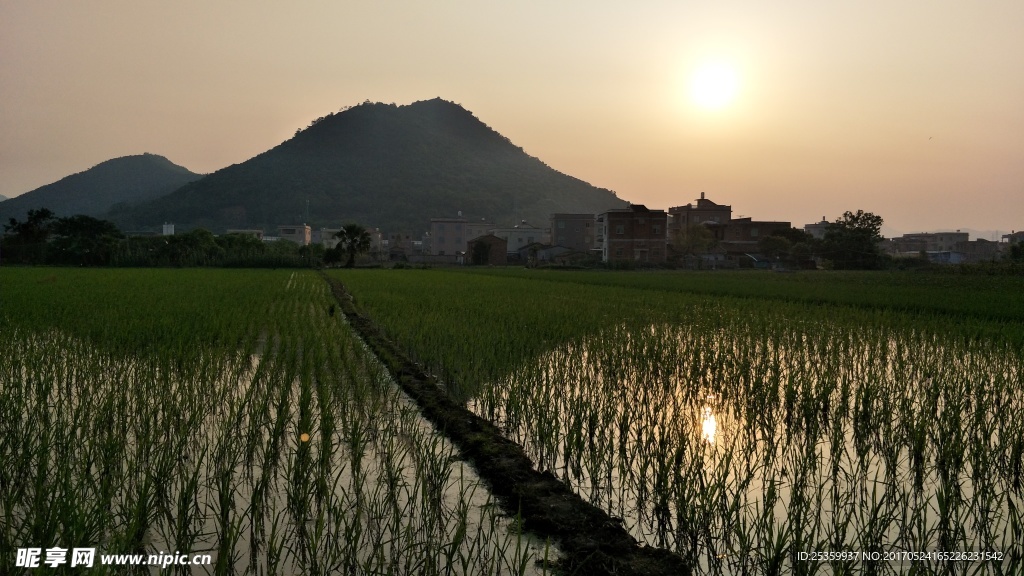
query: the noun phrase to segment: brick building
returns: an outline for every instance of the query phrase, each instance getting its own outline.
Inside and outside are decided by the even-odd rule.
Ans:
[[[465,261],[470,264],[479,265],[503,265],[507,264],[507,241],[492,234],[487,234],[471,239],[467,244],[467,249]]]
[[[724,240],[735,242],[758,242],[763,238],[771,235],[776,232],[788,230],[792,227],[790,222],[774,221],[753,221],[750,217],[735,219],[730,220],[724,230]]]
[[[592,214],[579,214],[557,213],[551,215],[551,244],[561,246],[580,252],[588,252],[594,249],[596,244],[596,217]]]
[[[668,208],[668,237],[672,239],[684,237],[690,227],[702,225],[709,229],[715,236],[716,240],[725,240],[725,227],[732,219],[731,215],[732,210],[730,205],[720,205],[706,198],[703,191],[700,198],[687,205],[672,207]]]
[[[665,262],[667,246],[666,235],[667,215],[664,210],[651,210],[641,204],[632,204],[626,208],[610,210],[598,215],[597,226],[602,239],[602,262],[620,262],[631,261],[657,263]]]

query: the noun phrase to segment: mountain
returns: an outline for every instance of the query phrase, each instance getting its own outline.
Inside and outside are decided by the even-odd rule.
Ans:
[[[984,230],[969,228],[952,229],[950,228],[942,228],[944,229],[913,230],[912,233],[938,233],[955,231],[968,233],[970,240],[984,239],[990,241],[1000,241],[1003,235],[1009,234],[1009,231],[1001,230]],[[882,229],[884,238],[893,238],[900,237],[908,232],[893,229],[883,226]]]
[[[118,158],[103,162],[87,170],[70,176],[7,200],[0,204],[0,222],[6,222],[8,218],[24,219],[29,209],[48,208],[59,217],[81,214],[92,216],[102,216],[118,203],[132,204],[165,195],[187,183],[202,177],[173,163],[163,156],[149,154],[143,154]]]
[[[554,170],[510,142],[459,105],[438,99],[401,106],[368,102],[318,119],[282,144],[247,161],[220,170],[159,199],[113,211],[109,217],[125,228],[141,229],[172,221],[181,228],[204,227],[216,232],[229,228],[261,228],[274,235],[277,225],[307,223],[316,228],[354,222],[386,231],[417,233],[427,229],[431,217],[455,217],[460,211],[468,218],[485,218],[501,226],[525,219],[536,225],[545,226],[551,212],[598,212],[626,205],[615,194]]]
[[[1010,233],[1010,231],[1002,230],[984,230],[969,228],[950,229],[941,229],[931,230],[928,232],[950,232],[952,231],[968,233],[970,240],[974,240],[981,239],[991,241],[1000,241],[1002,236]]]

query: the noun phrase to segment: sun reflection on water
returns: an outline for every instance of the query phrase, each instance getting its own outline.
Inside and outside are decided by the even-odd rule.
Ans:
[[[709,444],[714,444],[718,426],[716,419],[711,406],[706,406],[703,408],[702,423],[702,438],[706,440]],[[714,399],[714,395],[709,395],[707,400],[711,401]]]

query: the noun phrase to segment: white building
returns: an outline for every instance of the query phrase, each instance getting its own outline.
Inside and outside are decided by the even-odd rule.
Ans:
[[[525,246],[533,243],[550,244],[550,229],[544,229],[528,224],[524,219],[521,223],[510,228],[495,228],[489,232],[500,238],[504,239],[507,243],[507,253],[511,254],[516,252]]]
[[[340,228],[322,228],[318,231],[314,231],[312,234],[311,243],[321,243],[325,249],[331,249],[337,246],[338,240],[335,236],[340,230]]]
[[[823,239],[830,223],[826,221],[824,215],[821,221],[813,224],[806,224],[804,227],[804,231],[816,239]]]
[[[300,225],[287,225],[278,227],[278,235],[281,239],[291,241],[303,246],[309,245],[311,241],[311,227],[305,224]]]

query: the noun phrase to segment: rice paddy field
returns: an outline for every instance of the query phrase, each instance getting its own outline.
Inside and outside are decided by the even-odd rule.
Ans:
[[[346,286],[357,306],[466,407],[499,426],[535,463],[614,518],[641,543],[673,551],[702,574],[1022,574],[1024,531],[1024,282],[1019,278],[913,274],[619,273],[491,270],[349,270],[328,272]],[[451,442],[425,420],[343,318],[323,278],[313,271],[1,268],[0,278],[0,573],[11,572],[17,548],[95,547],[98,554],[209,554],[210,565],[169,567],[165,572],[195,574],[544,574],[558,557],[558,549],[521,531],[522,521],[504,512]],[[92,573],[162,573],[152,567],[96,566]]]
[[[703,574],[1024,574],[1024,395],[1024,282],[1021,278],[889,273],[606,273],[492,269],[480,271],[402,270],[334,271],[366,314],[475,412],[499,425],[536,463],[621,522],[640,542],[674,551]]]
[[[325,280],[312,271],[182,270],[100,270],[45,268],[2,268],[0,278],[0,573],[15,573],[15,549],[95,547],[97,565],[88,573],[288,574],[542,574],[558,552],[520,532],[518,519],[503,515],[471,467],[462,462],[450,443],[424,420],[336,310]],[[209,554],[210,565],[155,568],[99,565],[99,554]],[[83,573],[65,563],[56,572]]]

